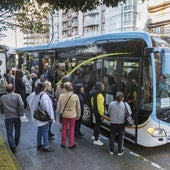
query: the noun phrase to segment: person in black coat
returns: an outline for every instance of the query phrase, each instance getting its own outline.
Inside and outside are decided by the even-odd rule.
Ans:
[[[16,69],[15,82],[15,93],[16,93],[20,94],[24,103],[24,108],[28,107],[27,106],[26,96],[26,92],[25,83],[23,82],[23,78],[22,80],[24,74],[23,74],[22,70],[18,69],[17,71]]]
[[[83,83],[79,83],[75,85],[75,89],[74,93],[78,95],[80,103],[81,109],[81,115],[79,119],[77,121],[76,119],[75,128],[75,137],[77,138],[81,138],[83,135],[80,130],[81,128],[82,118],[84,111],[84,88],[82,84]]]

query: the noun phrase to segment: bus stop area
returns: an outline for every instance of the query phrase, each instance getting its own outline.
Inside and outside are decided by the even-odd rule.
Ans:
[[[93,131],[89,127],[82,126],[82,133],[85,135],[80,139],[76,139],[75,142],[77,146],[75,149],[63,148],[60,145],[61,138],[61,134],[60,130],[61,126],[57,119],[53,126],[53,131],[55,134],[55,140],[50,140],[50,146],[56,149],[52,152],[47,152],[37,151],[36,142],[36,135],[37,129],[31,120],[29,110],[26,110],[26,114],[29,119],[29,122],[22,123],[21,132],[20,145],[17,147],[17,151],[14,155],[7,147],[7,151],[11,157],[10,157],[17,166],[17,168],[13,168],[7,167],[0,165],[0,169],[7,169],[11,170],[15,169],[34,170],[48,170],[46,169],[53,170],[91,170],[89,169],[98,170],[100,169],[105,170],[137,170],[139,169],[150,170],[159,168],[154,166],[151,162],[141,159],[133,154],[126,148],[124,149],[125,153],[121,156],[115,155],[109,155],[109,139],[101,135],[101,139],[104,144],[103,146],[98,146],[93,144],[91,138]],[[7,145],[6,132],[4,122],[4,116],[0,113],[0,138],[3,138],[4,145]],[[9,165],[8,158],[6,160]],[[1,161],[2,156],[0,156]]]

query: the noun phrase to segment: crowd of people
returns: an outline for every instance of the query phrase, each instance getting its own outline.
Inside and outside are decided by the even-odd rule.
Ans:
[[[18,69],[13,75],[11,70],[6,71],[8,72],[4,76],[4,89],[0,99],[0,113],[5,114],[5,124],[7,135],[7,140],[12,152],[16,152],[17,145],[19,144],[21,127],[21,122],[20,118],[24,113],[24,109],[29,107],[31,115],[33,121],[37,127],[37,151],[51,152],[55,150],[49,146],[49,140],[55,140],[55,132],[52,132],[52,125],[56,120],[56,114],[62,114],[61,127],[61,147],[64,148],[66,147],[67,134],[69,134],[69,149],[72,149],[76,147],[75,138],[80,139],[84,135],[81,131],[82,118],[84,111],[84,93],[86,84],[84,85],[83,83],[77,82],[73,84],[67,76],[63,76],[61,83],[57,86],[55,91],[52,91],[52,86],[49,68],[46,64],[46,72],[38,77],[36,73],[32,67],[31,73],[27,72],[23,73],[23,71]],[[110,120],[111,126],[110,147],[109,154],[115,154],[114,146],[116,134],[118,134],[118,155],[123,155],[123,139],[125,128],[125,103],[128,110],[131,115],[131,110],[129,104],[123,101],[124,97],[122,92],[116,92],[116,100],[110,103],[108,109],[108,114],[110,114]],[[105,118],[105,114],[106,110],[105,105],[105,86],[103,82],[97,81],[90,91],[92,111],[95,117],[95,125],[94,132],[92,136],[93,143],[100,146],[104,144],[100,139],[100,130],[102,122]],[[39,103],[43,110],[48,113],[50,120],[45,122],[34,118],[34,111],[38,109]],[[15,131],[13,136],[13,126]]]

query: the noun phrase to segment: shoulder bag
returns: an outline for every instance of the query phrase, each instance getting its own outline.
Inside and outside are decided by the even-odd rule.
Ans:
[[[133,126],[134,125],[134,121],[132,117],[129,113],[125,103],[124,101],[125,109],[125,125],[131,127],[129,126]]]
[[[68,103],[68,102],[73,94],[71,95],[70,95],[66,103],[62,113],[60,113],[59,117],[59,121],[61,124],[62,120],[62,114],[63,114]]]
[[[41,108],[40,101],[43,94],[43,92],[40,96],[38,103],[38,109],[34,111],[33,117],[38,120],[41,121],[46,122],[51,120],[51,119],[48,113]]]

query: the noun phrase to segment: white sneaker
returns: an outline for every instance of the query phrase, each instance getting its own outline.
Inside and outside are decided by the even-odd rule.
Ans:
[[[91,139],[94,140],[95,140],[95,136],[92,136]]]
[[[95,140],[95,136],[92,136],[91,139],[94,140]],[[97,139],[100,139],[100,135],[99,138]]]
[[[113,155],[115,153],[109,150],[110,155]]]
[[[121,152],[116,155],[120,156],[124,154],[123,150],[122,152]]]
[[[97,145],[101,145],[100,146],[104,144],[98,139],[97,142],[95,139],[93,143]]]

